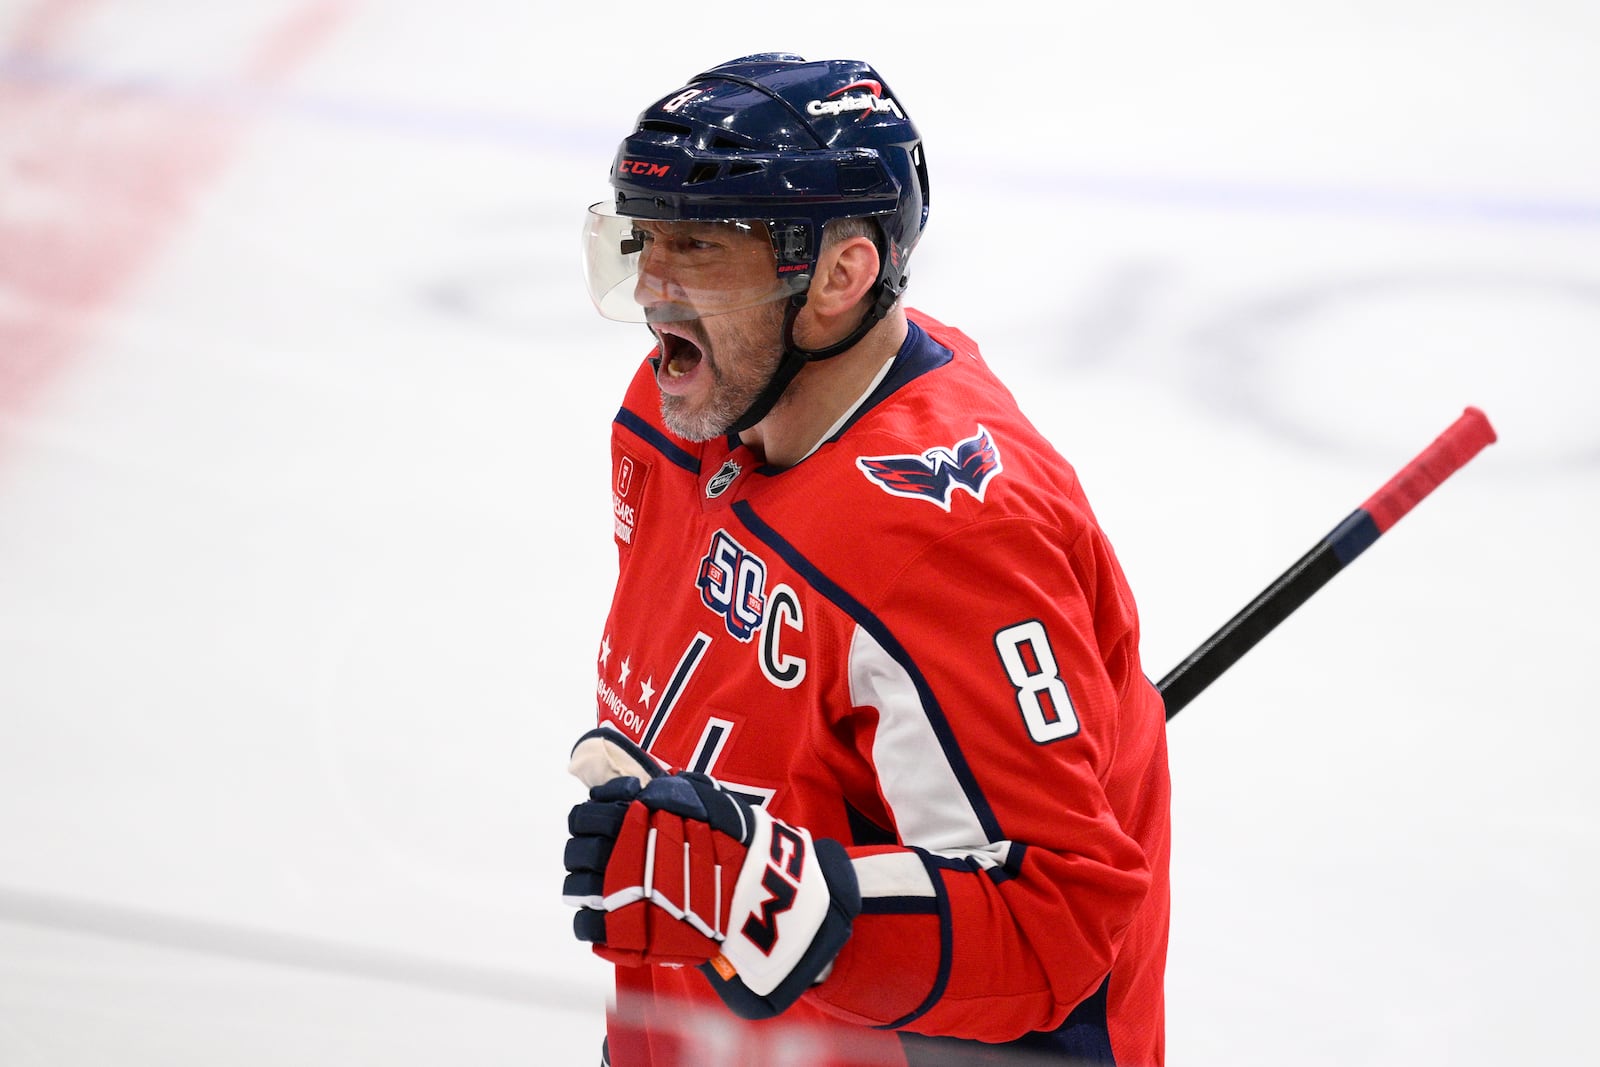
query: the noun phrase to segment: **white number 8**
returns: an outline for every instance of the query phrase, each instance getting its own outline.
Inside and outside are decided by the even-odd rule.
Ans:
[[[1080,726],[1043,624],[1036,619],[1004,628],[995,635],[995,646],[1011,682],[1016,689],[1016,697],[1024,721],[1033,740],[1041,744],[1077,735]]]

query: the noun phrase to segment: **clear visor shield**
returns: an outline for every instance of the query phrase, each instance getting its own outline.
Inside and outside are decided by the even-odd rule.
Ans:
[[[767,225],[751,220],[651,220],[619,216],[604,202],[588,208],[584,237],[584,264],[589,295],[604,318],[632,322],[681,321],[719,315],[783,299],[806,288],[810,276],[800,272],[780,278]]]

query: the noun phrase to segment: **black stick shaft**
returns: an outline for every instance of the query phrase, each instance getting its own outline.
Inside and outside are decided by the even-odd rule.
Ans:
[[[1304,603],[1347,564],[1336,551],[1330,535],[1276,579],[1253,600],[1156,684],[1165,704],[1166,718],[1170,720],[1218,677]],[[1351,517],[1364,516],[1361,511]]]

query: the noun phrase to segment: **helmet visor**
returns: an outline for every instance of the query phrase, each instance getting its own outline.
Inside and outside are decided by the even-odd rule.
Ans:
[[[588,209],[584,237],[584,265],[589,294],[599,312],[608,319],[632,322],[680,321],[724,314],[786,298],[804,290],[810,278],[800,270],[781,277],[766,223],[750,220],[651,220],[617,215],[607,203],[597,203]]]

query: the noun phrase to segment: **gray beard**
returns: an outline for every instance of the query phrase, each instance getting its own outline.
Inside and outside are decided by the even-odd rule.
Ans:
[[[724,435],[737,419],[748,407],[754,396],[745,399],[742,394],[729,394],[719,387],[707,406],[696,409],[680,397],[663,393],[661,397],[662,418],[668,429],[681,438],[694,442],[702,442]]]
[[[705,405],[697,407],[682,397],[661,393],[661,411],[664,424],[680,438],[694,442],[702,442],[725,435],[734,424],[752,405],[771,381],[781,360],[781,352],[773,351],[754,379],[746,375],[733,380],[722,371],[713,352],[705,351],[702,355],[705,370],[711,374],[714,386]],[[735,339],[735,343],[748,347],[760,331],[758,327]],[[773,323],[781,333],[782,314],[780,309]],[[787,389],[774,408],[784,404],[789,398]]]

